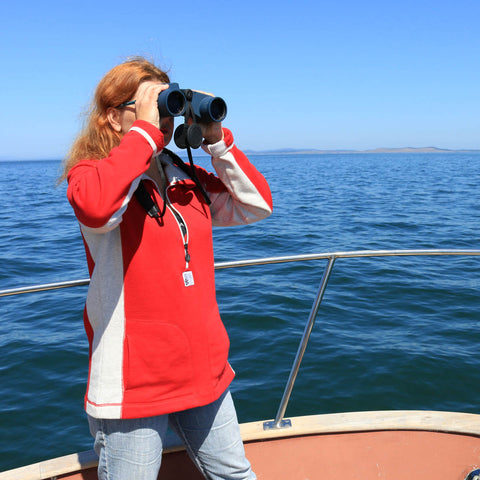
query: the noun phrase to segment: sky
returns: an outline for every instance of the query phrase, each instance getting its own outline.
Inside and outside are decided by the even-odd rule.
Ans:
[[[224,125],[233,131],[236,143],[240,148],[257,151],[288,148],[332,150],[362,150],[385,147],[434,147],[452,149],[480,149],[480,0],[404,0],[400,1],[346,0],[230,0],[136,1],[4,0],[0,6],[0,48],[2,64],[1,76],[0,159],[63,159],[80,129],[97,83],[114,66],[133,56],[145,56],[170,73],[170,79],[181,86],[211,92],[225,99],[229,110]]]

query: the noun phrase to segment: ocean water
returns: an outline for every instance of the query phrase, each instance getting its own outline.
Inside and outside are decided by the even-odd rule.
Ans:
[[[480,382],[480,257],[404,257],[400,258],[337,259],[287,411],[287,416],[365,410],[418,409],[480,412],[478,389]],[[274,213],[268,220],[250,226],[214,229],[216,261],[366,249],[479,249],[480,230],[480,154],[387,154],[251,155],[251,159],[270,182],[274,200]],[[83,410],[83,398],[87,373],[87,343],[82,321],[82,310],[87,286],[0,298],[0,471],[91,448],[92,444]],[[240,422],[274,418],[326,263],[321,260],[217,271],[217,294],[222,316],[231,340],[231,363],[237,374],[232,386]],[[87,278],[88,274],[78,226],[65,197],[65,185],[54,187],[61,162],[40,160],[33,162],[0,162],[0,289]],[[208,167],[208,159],[198,156],[197,162]]]

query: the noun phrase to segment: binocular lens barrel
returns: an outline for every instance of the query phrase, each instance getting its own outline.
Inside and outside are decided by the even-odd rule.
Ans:
[[[157,102],[159,111],[161,117],[166,117],[177,116],[181,115],[185,112],[186,104],[186,98],[182,91],[178,89],[178,84],[174,84],[172,83],[168,89],[163,91],[159,94]]]
[[[225,101],[219,97],[207,97],[202,99],[199,105],[199,109],[200,117],[205,121],[221,122],[226,116],[227,109]]]
[[[172,116],[178,116],[183,114],[185,110],[186,98],[180,90],[176,90],[171,92],[167,99],[167,107]]]

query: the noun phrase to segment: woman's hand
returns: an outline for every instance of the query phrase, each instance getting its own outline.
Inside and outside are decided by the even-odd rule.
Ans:
[[[135,111],[136,120],[144,120],[159,128],[161,121],[157,102],[160,92],[169,88],[168,84],[159,83],[157,82],[147,81],[140,84],[136,94]]]
[[[224,136],[221,122],[213,122],[206,124],[200,123],[201,130],[206,144],[213,144],[223,139]]]

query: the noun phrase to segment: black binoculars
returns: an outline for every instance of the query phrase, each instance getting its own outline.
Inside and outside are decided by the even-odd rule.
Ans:
[[[221,98],[188,89],[180,89],[177,83],[171,83],[168,89],[160,93],[157,100],[160,117],[172,117],[184,115],[185,119],[185,123],[178,126],[175,132],[174,139],[177,146],[182,149],[190,147],[197,148],[201,145],[203,138],[202,131],[199,123],[221,122],[226,116],[227,108],[225,101]],[[191,124],[187,121],[191,119]]]
[[[180,89],[177,83],[171,83],[168,89],[161,92],[158,98],[158,108],[161,117],[188,115],[190,114],[188,106],[191,106],[196,121],[201,123],[220,122],[226,117],[227,109],[226,103],[222,98],[209,95],[188,89]]]

